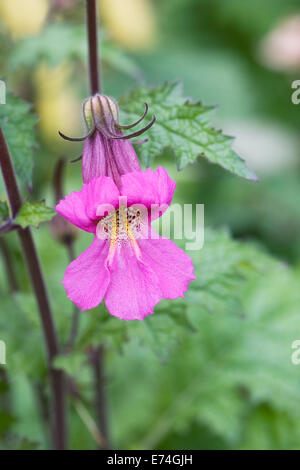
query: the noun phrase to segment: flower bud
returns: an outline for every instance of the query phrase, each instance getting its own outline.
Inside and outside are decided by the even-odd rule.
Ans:
[[[118,124],[119,114],[118,106],[114,100],[104,95],[97,94],[85,101],[83,105],[83,113],[87,128],[89,131],[95,127],[100,131],[107,134],[112,133],[113,135],[116,131],[116,128]]]
[[[88,132],[84,137],[74,138],[68,137],[59,132],[64,139],[71,141],[85,141],[82,157],[82,174],[84,183],[88,183],[93,179],[102,175],[111,177],[117,186],[120,187],[121,177],[123,174],[141,169],[140,164],[134,149],[129,139],[140,135],[152,126],[156,120],[154,115],[151,121],[143,128],[130,134],[124,135],[123,130],[132,128],[137,125],[146,117],[148,110],[148,106],[145,102],[145,113],[135,123],[128,125],[121,125],[119,122],[119,111],[117,103],[111,98],[101,94],[97,94],[84,101],[83,106],[83,114]]]

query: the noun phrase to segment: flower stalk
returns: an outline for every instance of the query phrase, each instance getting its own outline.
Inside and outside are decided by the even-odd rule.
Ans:
[[[64,375],[62,371],[55,369],[52,364],[54,359],[59,353],[59,345],[47,292],[38,256],[30,228],[28,228],[18,230],[19,237],[28,269],[39,310],[48,356],[48,365],[50,374],[52,391],[54,420],[53,427],[53,445],[55,449],[60,450],[66,449],[66,434],[65,392]],[[0,165],[11,208],[12,216],[15,217],[22,206],[22,197],[17,182],[13,166],[4,135],[0,126]]]
[[[86,15],[88,38],[88,43],[89,65],[90,86],[91,94],[95,94],[99,92],[101,87],[100,84],[100,75],[98,43],[98,25],[97,4],[97,0],[86,0]]]

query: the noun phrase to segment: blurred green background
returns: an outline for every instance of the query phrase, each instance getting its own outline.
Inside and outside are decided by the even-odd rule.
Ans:
[[[184,0],[101,0],[100,4],[103,92],[116,98],[142,84],[158,84],[182,79],[186,96],[217,107],[213,118],[216,126],[236,137],[234,147],[260,179],[259,183],[244,181],[201,159],[178,174],[171,154],[167,152],[156,159],[154,167],[162,163],[177,181],[176,202],[205,204],[206,241],[203,250],[196,254],[197,280],[186,301],[164,302],[152,318],[124,325],[100,307],[81,316],[80,331],[75,351],[62,365],[77,381],[85,410],[95,420],[93,379],[86,357],[86,349],[101,342],[106,345],[106,372],[109,425],[113,444],[118,449],[300,449],[300,367],[291,363],[292,342],[300,337],[300,204],[300,164],[299,127],[300,107],[291,102],[291,83],[300,77],[300,9],[297,0]],[[24,189],[24,196],[33,200],[46,199],[49,206],[55,205],[52,184],[54,165],[62,154],[70,159],[80,156],[81,146],[60,141],[57,129],[73,136],[83,131],[80,102],[89,95],[88,86],[83,0],[0,0],[0,77],[12,92],[31,103],[38,118],[34,170],[33,194]],[[10,234],[0,246],[2,252],[0,278],[0,338],[7,344],[7,365],[0,368],[0,448],[49,448],[49,438],[45,424],[48,399],[45,357],[38,316],[15,233]],[[60,282],[68,262],[67,252],[53,236],[48,223],[35,232],[62,342],[67,341],[73,309]],[[71,447],[75,449],[97,448],[97,443],[71,399],[69,405]],[[66,193],[81,186],[80,162],[67,166]],[[4,262],[8,250],[18,286],[12,293]],[[90,243],[90,236],[81,232],[76,243],[77,254]],[[5,192],[1,181],[0,197],[5,200]]]

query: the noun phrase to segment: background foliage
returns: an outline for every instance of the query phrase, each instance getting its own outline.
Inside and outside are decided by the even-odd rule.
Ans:
[[[157,123],[148,134],[149,141],[138,149],[142,162],[154,167],[162,163],[177,181],[176,203],[205,203],[205,246],[200,252],[192,252],[197,277],[185,298],[160,303],[154,315],[141,322],[122,322],[110,316],[102,306],[80,316],[80,329],[73,353],[60,356],[55,360],[76,382],[84,409],[95,419],[93,380],[87,357],[88,348],[104,343],[106,348],[106,373],[110,426],[113,443],[117,448],[190,449],[300,449],[300,377],[298,367],[291,363],[291,343],[300,337],[299,306],[300,209],[299,132],[299,108],[291,103],[291,82],[299,77],[296,70],[271,70],[260,53],[261,44],[268,33],[287,16],[298,12],[297,0],[272,0],[245,2],[241,0],[199,0],[127,1],[137,16],[125,12],[118,17],[115,1],[103,1],[101,34],[104,92],[119,99],[123,121],[133,120],[142,113],[144,100],[157,116]],[[13,22],[4,7],[0,7],[0,78],[5,80],[11,92],[5,106],[0,106],[0,123],[7,138],[26,203],[17,223],[36,226],[52,217],[54,204],[53,169],[61,154],[70,160],[80,155],[81,145],[64,143],[57,137],[57,128],[72,135],[83,130],[80,114],[80,101],[88,95],[83,1],[43,2],[48,8],[33,7],[29,24],[19,5]],[[7,365],[0,369],[0,448],[49,448],[49,438],[45,424],[48,395],[45,356],[39,319],[15,232],[0,238],[0,338],[7,344]],[[53,226],[45,222],[34,234],[40,253],[62,342],[67,344],[73,310],[60,282],[69,259],[64,246],[58,243]],[[88,449],[98,447],[74,399],[69,401],[71,448]],[[80,163],[67,166],[66,193],[81,186]],[[4,220],[9,216],[2,180],[0,186],[0,216]],[[76,242],[76,252],[80,253],[90,242],[88,234],[80,234]],[[13,282],[5,264],[7,251],[15,274]],[[250,182],[257,174],[261,183]],[[224,135],[236,135],[232,150],[232,139]],[[219,105],[212,115],[211,105]]]

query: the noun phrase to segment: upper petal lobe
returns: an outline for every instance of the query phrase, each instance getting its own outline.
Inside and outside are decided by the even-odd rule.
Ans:
[[[162,167],[160,165],[156,171],[152,171],[148,169],[145,171],[136,171],[126,174],[121,177],[122,184],[121,191],[122,195],[127,196],[127,205],[130,206],[134,204],[143,204],[147,209],[151,209],[151,206],[160,206],[158,207],[152,207],[151,219],[154,220],[165,212],[172,200],[176,184],[168,175],[167,171]]]
[[[108,204],[117,209],[119,202],[119,191],[111,178],[104,176],[100,176],[100,177],[93,179],[90,183],[84,184],[82,189],[79,191],[74,191],[64,199],[60,201],[55,210],[62,216],[78,227],[86,231],[95,233],[97,221],[97,211],[99,206]]]

